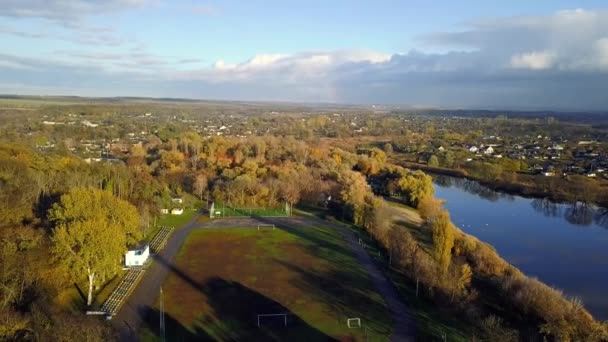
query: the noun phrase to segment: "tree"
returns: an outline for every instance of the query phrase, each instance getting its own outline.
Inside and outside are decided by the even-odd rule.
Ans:
[[[417,207],[420,201],[426,197],[433,195],[434,191],[433,185],[431,177],[420,171],[410,172],[405,170],[402,174],[397,183],[398,189],[401,194],[405,195],[409,205]]]
[[[49,211],[49,218],[55,225],[52,238],[54,259],[65,268],[74,281],[80,281],[85,275],[89,285],[88,290],[87,305],[92,305],[92,293],[95,285],[100,279],[104,280],[121,268],[119,263],[128,243],[137,241],[140,236],[139,227],[139,220],[136,208],[127,202],[114,197],[111,193],[102,190],[81,188],[73,190],[62,196],[59,203],[55,203]]]
[[[197,174],[194,181],[193,185],[193,189],[196,194],[199,195],[200,200],[202,200],[202,197],[204,192],[207,188],[208,186],[208,182],[207,177],[203,174]]]
[[[363,223],[363,218],[366,195],[370,193],[369,186],[364,176],[360,173],[352,171],[346,171],[340,175],[339,180],[341,187],[340,196],[346,208],[350,209],[351,218],[356,225],[359,225]]]
[[[433,241],[433,255],[435,259],[439,264],[440,268],[445,275],[451,262],[451,251],[454,244],[454,228],[450,220],[449,214],[445,211],[443,211],[431,221]]]
[[[438,156],[432,155],[427,162],[428,166],[433,167],[438,167],[439,165],[439,161],[437,157]]]
[[[389,154],[393,152],[393,145],[390,143],[386,143],[383,148],[385,153]]]

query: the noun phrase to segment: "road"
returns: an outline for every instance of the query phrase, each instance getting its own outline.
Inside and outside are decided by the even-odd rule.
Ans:
[[[293,227],[314,225],[331,227],[338,230],[350,245],[359,262],[367,271],[377,292],[382,296],[392,314],[394,326],[391,341],[415,341],[415,324],[408,308],[398,294],[392,283],[383,275],[364,248],[358,242],[354,232],[340,224],[336,224],[312,217],[297,216],[286,218],[248,218],[218,219],[198,224],[199,214],[187,224],[173,233],[162,252],[153,258],[164,262],[153,262],[142,278],[139,284],[111,322],[117,330],[121,341],[136,341],[138,337],[137,333],[144,323],[149,308],[153,306],[159,292],[161,284],[169,273],[171,265],[174,261],[179,249],[190,232],[195,229],[204,228],[254,227],[260,224],[274,224],[278,227]]]

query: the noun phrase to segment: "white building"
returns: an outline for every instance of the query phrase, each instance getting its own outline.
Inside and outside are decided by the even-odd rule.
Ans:
[[[182,215],[184,210],[183,208],[174,208],[171,210],[171,214],[174,215]]]
[[[145,245],[141,245],[134,248],[128,250],[125,255],[125,266],[129,267],[136,266],[142,266],[149,257],[149,247],[146,243]]]

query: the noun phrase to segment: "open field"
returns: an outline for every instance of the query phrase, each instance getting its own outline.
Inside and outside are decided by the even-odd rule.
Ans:
[[[282,217],[287,216],[287,214],[284,207],[280,208],[240,208],[224,207],[220,205],[216,205],[214,210],[216,218],[229,217],[249,217],[253,216],[270,217]]]
[[[197,214],[198,210],[189,209],[185,209],[182,215],[175,215],[167,214],[161,215],[156,223],[157,227],[164,226],[173,227],[177,229],[187,223]],[[155,233],[150,235],[155,236]]]
[[[391,332],[390,314],[383,300],[374,290],[366,271],[361,267],[338,231],[331,228],[309,227],[283,228],[258,232],[255,228],[199,229],[192,232],[182,247],[163,286],[167,336],[169,340],[241,340],[245,341],[274,340],[316,341],[330,340],[363,341],[379,341],[386,340]],[[153,340],[158,331],[158,300],[142,337]],[[257,314],[287,313],[287,327],[283,326],[283,318],[267,318],[262,320],[260,328],[257,327]],[[360,317],[365,329],[348,329],[345,320],[350,317]]]

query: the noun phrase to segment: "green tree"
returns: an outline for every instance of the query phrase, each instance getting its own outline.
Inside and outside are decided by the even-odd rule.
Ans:
[[[433,255],[435,259],[439,264],[443,274],[446,274],[451,262],[451,251],[454,244],[454,228],[450,220],[450,217],[447,211],[443,211],[432,220],[431,224],[433,240]]]
[[[437,157],[438,156],[432,155],[429,159],[427,164],[431,167],[438,167],[439,165],[439,161]]]
[[[74,281],[80,281],[85,275],[88,282],[88,290],[87,305],[91,305],[93,289],[100,279],[104,280],[118,271],[120,267],[119,263],[128,243],[135,242],[140,238],[138,214],[135,207],[125,201],[118,199],[108,192],[102,190],[81,188],[73,190],[62,196],[59,203],[55,203],[49,211],[49,218],[55,225],[52,236],[54,257],[57,262],[66,269]]]

